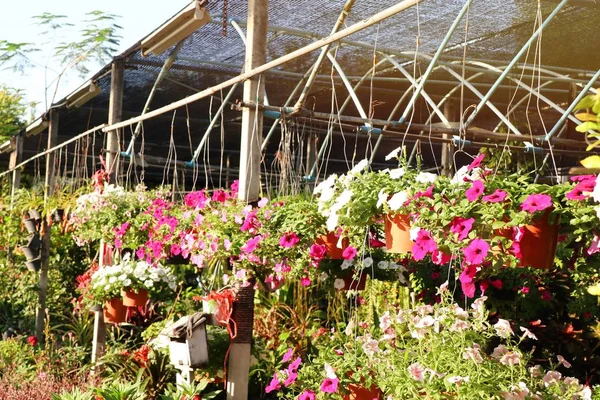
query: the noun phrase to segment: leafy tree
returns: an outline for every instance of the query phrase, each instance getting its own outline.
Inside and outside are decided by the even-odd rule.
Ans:
[[[20,130],[24,127],[24,115],[26,110],[26,106],[19,91],[9,88],[0,86],[0,141],[2,142],[12,135]]]

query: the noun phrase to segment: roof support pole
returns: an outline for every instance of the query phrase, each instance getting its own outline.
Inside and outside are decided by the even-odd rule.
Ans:
[[[142,115],[146,113],[150,108],[151,103],[153,99],[157,89],[166,77],[169,69],[173,65],[177,58],[177,56],[183,45],[184,41],[183,39],[182,41],[178,42],[174,49],[170,53],[163,65],[151,89],[143,109],[142,111]],[[141,131],[142,123],[138,122],[135,128],[133,135],[126,151],[127,155],[132,153],[134,147],[135,141],[137,137]]]
[[[415,102],[422,90],[428,78],[431,73],[449,41],[458,27],[460,22],[469,9],[472,0],[467,0],[440,44],[427,69],[423,75],[421,80],[413,93],[413,95],[399,120],[400,123],[403,123],[411,112]]]
[[[567,119],[571,114],[576,106],[583,98],[587,94],[589,90],[600,76],[600,68],[588,83],[564,112],[563,114],[554,126],[551,131],[547,133],[544,140],[549,141],[553,136],[563,125]],[[581,123],[579,121],[578,125]]]
[[[108,124],[111,125],[120,122],[122,118],[123,88],[124,82],[124,64],[123,60],[114,60],[112,65],[111,76],[111,83],[109,101]],[[106,168],[109,175],[109,183],[115,184],[119,175],[118,169],[120,157],[120,152],[119,131],[117,127],[110,130],[106,130],[107,134],[106,157]]]
[[[319,70],[323,62],[326,55],[330,57],[329,53],[330,43],[321,48],[321,52],[318,57],[312,69],[311,75],[309,76],[304,88],[294,106],[294,109],[299,110],[303,107],[307,96],[310,91]],[[347,0],[330,34],[333,35],[341,28],[350,12],[356,0]]]
[[[12,170],[11,198],[11,207],[14,203],[14,198],[16,190],[18,190],[20,186],[21,170],[16,168],[18,164],[22,163],[23,151],[23,137],[20,133],[11,137],[10,139],[13,150],[10,155],[9,164],[9,170]]]
[[[254,289],[251,285],[247,287],[240,287],[237,293],[235,302],[233,306],[232,319],[237,323],[237,334],[231,346],[228,365],[227,390],[227,400],[247,400],[254,313]],[[239,199],[248,203],[256,202],[259,198],[261,189],[260,173],[263,114],[261,110],[247,108],[242,111],[242,125],[239,176]],[[249,73],[266,62],[268,15],[269,0],[248,0],[248,20],[246,50],[244,72]],[[264,76],[257,73],[244,82],[244,102],[253,100],[260,104],[264,101]]]
[[[523,56],[549,23],[570,0],[562,0],[549,16],[544,21],[538,29],[534,32],[530,38],[515,56],[501,74],[469,117],[465,122],[465,126],[469,126],[483,108],[483,107],[490,99],[497,88],[508,75],[512,69],[517,63],[522,56]]]
[[[48,283],[48,275],[51,232],[47,222],[46,215],[42,220],[40,231],[42,236],[41,243],[41,265],[38,286],[39,291],[38,296],[38,305],[36,313],[35,336],[41,341],[43,338],[44,327],[45,327],[46,302]],[[55,186],[55,153],[51,152],[46,155],[46,167],[44,191],[44,204],[46,204],[49,197],[53,195]],[[47,148],[51,148],[57,145],[58,139],[58,129],[59,117],[58,110],[50,110],[50,119],[48,131]]]
[[[103,128],[104,133],[105,132],[131,125],[140,121],[146,120],[173,110],[212,95],[236,83],[242,82],[278,66],[314,51],[328,44],[342,39],[352,34],[360,31],[374,25],[419,3],[424,0],[404,0],[372,16],[342,30],[333,35],[319,40],[276,59],[256,67],[228,80],[165,106],[136,117]]]
[[[357,96],[350,82],[347,78],[343,70],[335,58],[329,53],[326,54],[338,74],[341,78],[344,84],[349,93],[349,95],[353,101],[356,108],[362,118],[369,119]],[[368,122],[366,125],[370,125]]]
[[[221,115],[225,107],[228,103],[231,97],[237,88],[238,84],[234,84],[230,89],[220,106],[211,120],[200,142],[193,155],[189,165],[192,166],[196,163],[207,140],[214,126]]]
[[[326,150],[328,144],[332,137],[334,128],[333,124],[329,127],[328,132],[323,141],[319,149],[318,153],[310,170],[307,178],[310,180],[316,174],[319,161],[323,156]],[[367,71],[355,85],[353,89],[355,91],[359,88],[374,71],[382,64],[387,61],[383,58]],[[349,103],[352,98],[349,94],[339,109],[339,113],[342,114]]]

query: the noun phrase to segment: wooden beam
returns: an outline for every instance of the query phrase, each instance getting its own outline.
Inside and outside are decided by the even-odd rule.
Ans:
[[[232,344],[229,359],[227,390],[227,400],[248,400],[248,392],[249,372],[251,353],[252,330],[254,306],[254,287],[240,287],[234,304],[232,317],[237,325],[237,335]],[[258,201],[261,191],[260,169],[262,136],[263,114],[261,110],[247,108],[242,111],[242,125],[239,182],[239,199],[249,203]],[[246,73],[266,63],[268,15],[268,0],[248,0],[248,20],[246,45],[245,68]],[[244,92],[243,99],[248,102],[256,98],[262,105],[264,98],[264,75],[254,75],[244,82]]]
[[[9,164],[9,170],[14,170],[12,174],[11,197],[11,204],[14,204],[14,198],[15,192],[20,186],[21,170],[14,168],[22,162],[23,154],[23,138],[21,134],[13,135],[10,140],[13,150],[10,155]]]
[[[124,84],[124,64],[123,60],[115,60],[112,65],[111,76],[111,84],[109,102],[108,124],[111,125],[121,121],[122,117],[123,90]],[[106,167],[109,174],[109,183],[115,183],[119,175],[120,147],[120,129],[107,131],[106,160]]]
[[[46,303],[48,280],[49,256],[50,250],[51,232],[46,219],[45,215],[41,224],[41,233],[42,237],[41,244],[41,267],[39,275],[39,282],[38,307],[36,313],[36,317],[35,336],[41,341],[43,338],[43,334],[45,325]],[[49,197],[53,195],[55,187],[55,152],[49,152],[46,156],[46,168],[44,194],[44,204],[46,204]],[[58,137],[59,111],[55,109],[50,111],[50,119],[48,131],[47,148],[51,148],[57,145]]]

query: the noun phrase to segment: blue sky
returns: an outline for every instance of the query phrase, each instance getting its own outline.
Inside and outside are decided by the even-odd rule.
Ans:
[[[93,2],[82,0],[29,0],[25,1],[17,1],[5,6],[0,14],[0,39],[7,40],[11,42],[31,42],[39,45],[42,40],[40,35],[41,29],[35,23],[31,16],[47,13],[67,15],[70,22],[76,23],[85,19],[85,13],[94,10],[98,10],[122,16],[118,22],[123,28],[121,32],[122,37],[119,51],[124,50],[146,35],[190,2],[189,0],[104,0],[100,2]],[[23,90],[27,101],[36,101],[41,103],[36,110],[37,115],[44,109],[45,75],[43,66],[27,70],[23,75],[0,69],[0,83],[5,85]],[[58,100],[79,86],[86,79],[75,73],[71,73],[61,80],[56,98]],[[39,64],[45,65],[51,52],[45,50],[31,57]],[[77,40],[79,36],[75,28],[65,39],[70,40]],[[89,69],[94,72],[100,68],[99,64],[90,65]],[[52,72],[47,73],[50,82],[56,75]]]

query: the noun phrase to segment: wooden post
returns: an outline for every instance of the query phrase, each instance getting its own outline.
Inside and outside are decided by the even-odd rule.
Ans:
[[[93,334],[92,353],[91,358],[92,364],[95,364],[98,359],[105,353],[106,333],[106,325],[104,320],[102,304],[99,309],[93,309],[94,315],[94,327]],[[100,244],[99,267],[106,265],[107,261],[105,258],[106,250],[103,239]],[[92,367],[92,371],[94,371],[94,367]]]
[[[124,86],[124,64],[123,60],[114,60],[112,64],[111,75],[111,84],[109,100],[108,124],[110,125],[122,121],[123,88]],[[116,184],[119,173],[120,147],[119,130],[113,130],[108,132],[106,150],[106,167],[109,174],[109,183]]]
[[[306,156],[306,165],[305,174],[306,176],[310,175],[310,171],[316,160],[317,155],[318,139],[318,135],[313,132],[309,132],[307,140]],[[315,171],[315,177],[311,176],[312,181],[306,181],[305,186],[305,191],[307,195],[312,195],[314,188],[314,182],[318,177],[319,173],[318,165]]]
[[[41,242],[41,266],[38,285],[39,289],[39,295],[38,308],[36,312],[36,319],[35,336],[41,341],[43,337],[45,323],[47,287],[48,287],[48,275],[50,248],[51,234],[50,228],[48,225],[46,216],[42,219],[41,228],[42,239]],[[44,205],[49,197],[53,195],[55,186],[55,153],[51,152],[46,155],[46,166],[44,196]],[[47,148],[51,148],[57,145],[58,141],[58,131],[59,115],[58,110],[54,109],[50,111],[50,118],[48,131]]]
[[[442,169],[441,174],[448,177],[452,176],[454,146],[450,143],[442,143],[441,161]],[[449,122],[453,122],[457,120],[455,102],[450,97],[444,104],[444,115]],[[445,139],[449,138],[449,134],[442,134]]]
[[[9,165],[9,169],[14,169],[18,164],[22,162],[23,144],[23,138],[21,134],[18,134],[10,138],[13,149],[10,155]],[[11,197],[11,205],[14,204],[14,198],[15,192],[19,189],[20,185],[21,172],[20,169],[15,169],[12,174]]]
[[[254,287],[240,287],[234,304],[232,317],[237,323],[237,335],[232,344],[228,362],[227,389],[227,400],[248,400],[248,388],[254,306]],[[258,201],[261,189],[260,168],[263,118],[262,111],[255,108],[244,108],[242,115],[242,126],[239,177],[239,198],[249,203]],[[245,71],[250,71],[256,67],[266,63],[266,53],[268,18],[268,0],[248,0],[248,16],[245,64]],[[243,100],[262,104],[264,100],[264,76],[260,75],[245,81],[244,88]]]

